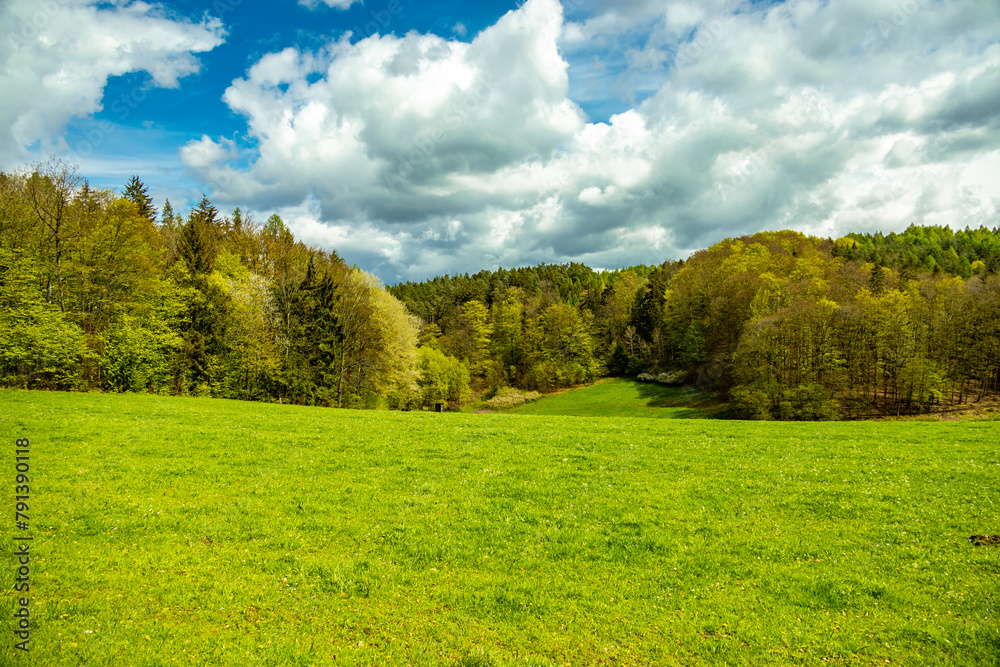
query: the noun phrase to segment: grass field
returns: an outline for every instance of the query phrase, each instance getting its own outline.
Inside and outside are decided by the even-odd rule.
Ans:
[[[537,401],[514,408],[508,411],[517,414],[554,415],[600,417],[639,417],[669,419],[710,417],[718,414],[723,407],[692,387],[674,387],[619,378],[612,378],[598,381],[594,384],[545,396]]]
[[[1000,427],[995,422],[782,424],[700,420],[340,411],[202,399],[0,391],[0,431],[6,444],[0,502],[8,507],[0,531],[4,545],[14,544],[14,438],[31,438],[32,632],[28,657],[13,649],[15,558],[3,558],[0,665],[88,666],[217,665],[722,665],[726,664],[993,665],[1000,663],[1000,549],[969,545],[970,533],[1000,533]]]

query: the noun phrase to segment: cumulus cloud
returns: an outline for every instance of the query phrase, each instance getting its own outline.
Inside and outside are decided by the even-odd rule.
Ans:
[[[529,0],[467,43],[414,33],[336,41],[317,53],[290,49],[265,56],[225,92],[226,104],[246,118],[252,143],[239,149],[250,168],[235,170],[235,145],[205,137],[184,149],[186,166],[217,187],[221,199],[296,212],[294,228],[330,245],[389,281],[495,266],[575,260],[608,267],[683,256],[724,236],[785,227],[831,236],[863,229],[899,229],[909,224],[1000,225],[1000,183],[987,175],[1000,161],[1000,14],[994,4],[953,0],[842,0],[835,3],[806,0],[757,5],[735,0],[612,3],[570,24],[557,0]],[[602,90],[641,90],[629,108],[589,122],[581,108],[577,73]],[[615,66],[587,70],[596,53]]]
[[[265,56],[227,90],[224,98],[232,109],[247,117],[250,134],[259,142],[259,153],[248,176],[259,191],[259,199],[276,206],[293,205],[312,193],[321,204],[326,219],[339,220],[368,216],[387,223],[411,224],[413,210],[422,217],[451,216],[479,209],[481,193],[470,192],[466,185],[515,164],[548,157],[584,126],[579,109],[566,96],[566,66],[555,44],[561,24],[561,6],[554,0],[532,0],[468,43],[412,33],[402,37],[376,35],[352,44],[344,38],[318,53],[305,53],[292,48]],[[205,146],[191,146],[187,165],[212,181],[211,165],[195,155],[210,153]],[[234,196],[239,193],[224,188],[223,195]],[[506,196],[498,192],[486,198]]]
[[[99,3],[87,0],[6,0],[0,11],[0,112],[0,163],[16,163],[26,158],[30,147],[39,144],[43,152],[60,152],[66,148],[60,137],[69,119],[92,115],[102,109],[103,91],[109,77],[142,71],[147,72],[156,86],[170,88],[177,87],[180,79],[198,71],[199,63],[194,54],[210,50],[222,43],[225,33],[220,20],[207,18],[199,23],[168,17],[155,6],[142,2],[126,3]]]

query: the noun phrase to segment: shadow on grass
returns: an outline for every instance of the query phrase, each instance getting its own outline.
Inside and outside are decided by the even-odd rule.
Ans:
[[[669,419],[726,418],[726,406],[711,396],[705,394],[692,387],[667,386],[654,383],[645,383],[625,378],[606,378],[591,385],[583,386],[544,396],[537,401],[513,408],[509,412],[524,414],[546,415],[635,417]]]
[[[620,382],[627,383],[645,403],[646,407],[653,408],[671,408],[677,411],[673,417],[680,418],[724,418],[725,406],[716,399],[690,386],[672,386],[649,382],[643,382],[621,377]]]

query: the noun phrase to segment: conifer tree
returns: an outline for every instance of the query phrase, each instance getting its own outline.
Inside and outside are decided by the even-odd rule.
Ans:
[[[320,281],[317,277],[314,258],[310,256],[305,277],[291,299],[289,321],[287,325],[288,344],[285,350],[285,383],[291,400],[297,403],[315,404],[318,387],[318,378],[317,374],[319,347],[316,337],[317,327],[323,327],[323,314],[321,306]]]
[[[187,222],[181,229],[178,244],[178,255],[188,269],[188,287],[193,288],[188,306],[188,324],[184,336],[183,358],[191,381],[196,386],[208,383],[211,379],[210,365],[213,358],[221,351],[222,337],[226,311],[226,296],[208,277],[214,271],[217,252],[217,210],[209,201],[207,197],[203,197],[200,203],[190,214]]]
[[[879,261],[871,269],[868,283],[869,289],[872,295],[879,296],[885,292],[885,269]]]
[[[137,176],[133,175],[126,186],[123,196],[137,205],[139,214],[154,224],[157,216],[157,211],[148,193],[148,189]]]
[[[172,207],[168,199],[166,199],[161,213],[161,226],[170,229],[174,229],[177,225],[177,220]]]
[[[209,201],[207,197],[203,197],[197,208],[192,211],[187,222],[181,230],[179,244],[179,255],[185,262],[189,270],[193,276],[206,275],[212,272],[217,252],[216,234],[217,210]]]

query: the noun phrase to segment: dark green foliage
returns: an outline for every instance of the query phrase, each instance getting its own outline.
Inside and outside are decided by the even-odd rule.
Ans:
[[[211,279],[218,253],[217,209],[204,196],[197,208],[192,211],[187,221],[180,231],[178,252],[185,269],[178,274],[179,282],[187,291],[187,309],[183,328],[180,367],[183,371],[183,379],[178,378],[179,387],[205,393],[214,377],[212,366],[222,350],[222,337],[226,314],[226,296],[219,282]]]
[[[148,188],[140,181],[140,177],[133,175],[127,184],[124,192],[123,197],[135,203],[138,209],[139,215],[146,219],[151,223],[155,223],[157,216],[157,211],[151,198],[148,193]],[[165,205],[164,212],[166,216],[167,206]]]
[[[881,265],[877,263],[871,268],[868,284],[869,290],[873,295],[878,296],[882,295],[885,290],[885,268]]]
[[[851,260],[861,260],[904,271],[911,276],[920,267],[932,272],[937,270],[967,279],[972,273],[972,266],[977,262],[983,262],[982,271],[989,276],[995,273],[1000,262],[1000,228],[991,230],[984,227],[954,231],[950,227],[912,225],[902,233],[878,234],[865,234],[853,233],[840,240],[834,250],[832,255]]]
[[[519,288],[526,297],[544,295],[548,302],[559,301],[585,307],[593,303],[592,294],[601,295],[607,287],[615,282],[620,272],[599,273],[581,264],[572,263],[561,265],[544,265],[492,271],[481,271],[475,275],[443,276],[419,283],[407,282],[389,288],[412,312],[427,321],[435,322],[447,316],[455,306],[476,299],[490,308],[509,287]],[[657,267],[640,266],[629,269],[638,275],[650,275]]]
[[[615,342],[611,356],[607,364],[607,372],[609,376],[622,376],[627,374],[632,363],[631,360],[620,342]]]
[[[180,229],[179,254],[192,276],[200,276],[209,274],[213,271],[218,250],[218,241],[219,231],[216,227],[217,219],[217,211],[213,205],[204,196],[197,208],[192,211],[185,225]]]
[[[290,336],[290,361],[287,365],[287,394],[290,401],[305,405],[328,405],[335,402],[336,368],[339,351],[340,332],[337,324],[336,295],[337,284],[331,273],[317,274],[314,258],[310,258],[305,277],[292,302]]]

